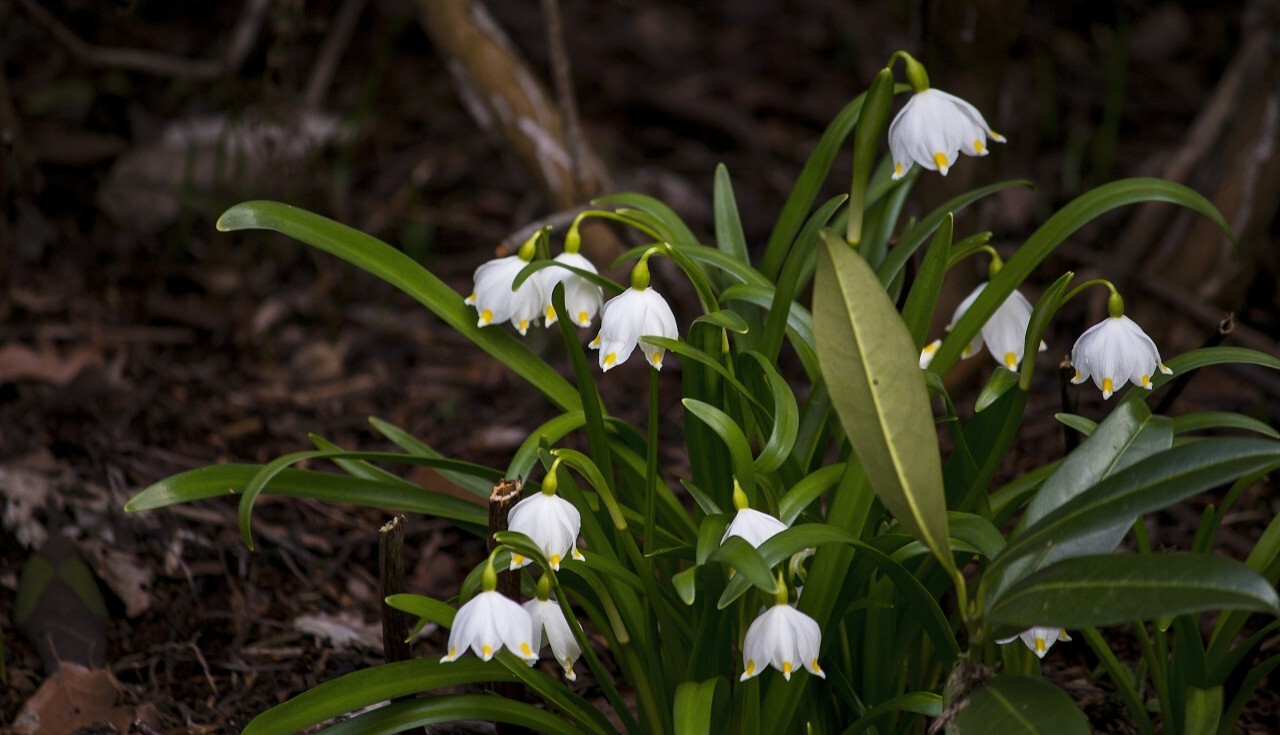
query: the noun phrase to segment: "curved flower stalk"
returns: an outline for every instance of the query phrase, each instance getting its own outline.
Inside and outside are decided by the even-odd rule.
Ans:
[[[739,681],[745,681],[758,675],[768,666],[775,668],[789,681],[793,672],[801,666],[817,677],[826,678],[818,662],[818,656],[821,646],[821,631],[816,621],[787,603],[787,588],[779,576],[778,585],[779,591],[775,599],[775,604],[756,618],[748,628],[743,645],[743,672]]]
[[[547,557],[552,569],[558,571],[562,560],[570,554],[574,560],[584,560],[584,556],[576,546],[576,540],[581,528],[581,514],[574,505],[556,494],[558,484],[555,473],[559,463],[556,459],[544,480],[541,491],[522,500],[512,507],[508,515],[508,530],[526,534],[540,548]],[[531,560],[513,552],[509,569],[515,570],[529,564]]]
[[[540,278],[528,278],[513,292],[512,286],[517,275],[533,259],[540,231],[523,244],[516,255],[491,260],[479,266],[474,273],[474,285],[472,293],[464,300],[466,304],[474,306],[478,313],[477,326],[482,327],[509,320],[522,336],[526,334],[529,326],[542,315],[547,297],[544,293]]]
[[[633,270],[630,288],[605,303],[602,310],[600,331],[588,346],[600,352],[599,365],[605,372],[628,359],[638,345],[653,369],[661,370],[665,349],[638,342],[643,336],[655,336],[673,339],[678,337],[678,329],[673,312],[664,298],[649,287],[650,277],[647,260],[658,248],[652,248],[643,255]]]
[[[1038,658],[1043,658],[1051,647],[1060,640],[1066,642],[1072,641],[1065,629],[1042,626],[1035,626],[1015,636],[996,640],[1000,644],[1008,644],[1020,638],[1027,647],[1035,653]]]
[[[1072,349],[1071,360],[1076,372],[1071,382],[1078,385],[1091,377],[1096,386],[1102,390],[1104,400],[1110,398],[1118,387],[1127,380],[1136,386],[1152,390],[1151,377],[1157,370],[1166,375],[1173,373],[1161,360],[1158,349],[1142,328],[1123,314],[1123,301],[1114,288],[1108,301],[1109,317],[1086,331],[1078,338]]]
[[[745,494],[735,477],[733,499],[737,512],[722,537],[721,544],[734,536],[740,537],[756,548],[772,537],[787,529],[787,525],[780,520],[766,513],[750,508]]]
[[[574,665],[581,654],[581,649],[558,602],[550,598],[550,584],[545,576],[539,580],[536,597],[523,603],[523,608],[530,616],[532,623],[532,647],[535,652],[542,650],[544,631],[546,638],[546,643],[550,648],[554,657],[564,670],[566,679],[573,681],[577,678],[574,669]]]
[[[457,610],[448,640],[448,653],[439,660],[443,663],[454,661],[469,648],[484,661],[488,661],[504,646],[530,664],[538,659],[530,638],[533,624],[529,613],[520,605],[496,591],[496,575],[491,556],[482,575],[482,591]]]
[[[995,361],[1011,371],[1017,370],[1024,356],[1025,339],[1032,311],[1032,305],[1019,291],[1014,290],[997,309],[965,348],[961,355],[962,359],[968,359],[979,352],[985,343]],[[947,328],[949,332],[963,316],[985,289],[989,282],[983,282],[972,291],[957,307]],[[927,368],[937,350],[941,344],[941,340],[935,340],[922,350],[920,368]],[[1045,351],[1047,346],[1042,340],[1038,351]]]
[[[916,92],[889,125],[889,144],[894,163],[893,180],[901,179],[916,163],[928,170],[935,170],[945,176],[961,152],[971,156],[984,156],[988,154],[987,141],[1005,142],[1005,138],[992,130],[980,112],[971,104],[955,96],[929,86],[928,78],[922,65],[906,52],[897,52],[905,59],[908,79]]]

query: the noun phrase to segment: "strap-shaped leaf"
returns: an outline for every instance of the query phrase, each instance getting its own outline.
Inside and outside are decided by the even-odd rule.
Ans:
[[[749,265],[750,261],[745,237],[729,173],[725,165],[721,163],[716,166],[713,187],[713,207],[717,245],[721,251]]]
[[[819,256],[814,295],[815,339],[821,367],[836,412],[877,496],[905,527],[932,551],[944,568],[954,571],[946,528],[946,508],[937,438],[926,388],[918,366],[918,354],[903,321],[870,267],[840,238],[827,229]]]
[[[266,229],[276,231],[341,258],[389,283],[414,298],[440,317],[452,328],[472,341],[522,377],[559,407],[568,410],[580,409],[576,390],[551,367],[502,327],[481,328],[477,326],[475,312],[466,306],[458,293],[407,255],[384,242],[359,231],[319,215],[278,202],[250,201],[236,205],[224,212],[217,222],[217,229],[224,232],[248,229]]]
[[[750,446],[742,430],[727,413],[708,403],[690,398],[685,398],[682,402],[686,409],[713,430],[725,444],[729,452],[735,476],[750,499],[754,502],[755,480],[755,471]]]
[[[1003,675],[992,678],[970,696],[969,702],[953,722],[954,731],[962,735],[988,733],[998,733],[1002,735],[1090,735],[1090,728],[1087,720],[1071,698],[1064,691],[1042,679],[1033,677]]]
[[[1009,589],[986,613],[991,624],[1014,632],[1038,625],[1068,628],[1112,625],[1133,620],[1144,620],[1219,609],[1239,609],[1280,614],[1280,598],[1266,579],[1242,564],[1227,558],[1200,554],[1178,553],[1174,554],[1109,554],[1071,558],[1038,570]]]
[[[676,690],[673,715],[674,719],[675,735],[706,735],[723,732],[723,721],[718,722],[713,719],[716,712],[716,704],[723,704],[728,695],[728,686],[724,677],[717,677],[699,682],[684,682],[678,685]]]
[[[533,732],[545,733],[549,735],[576,735],[582,732],[580,728],[534,705],[485,694],[447,694],[428,697],[422,697],[394,703],[369,711],[320,731],[324,735],[388,735],[431,725],[456,722],[479,721],[509,723]]]

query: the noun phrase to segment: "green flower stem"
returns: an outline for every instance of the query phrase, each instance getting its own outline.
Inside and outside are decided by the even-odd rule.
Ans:
[[[1072,290],[1063,298],[1062,303],[1064,305],[1086,289],[1092,286],[1106,286],[1110,292],[1109,305],[1112,299],[1120,299],[1119,295],[1116,289],[1112,283],[1105,279],[1092,279],[1082,283]],[[1123,302],[1121,299],[1121,314],[1123,311]]]
[[[1166,668],[1167,652],[1162,644],[1158,647],[1162,650],[1157,651],[1142,621],[1132,621],[1132,625],[1142,653],[1143,658],[1146,663],[1162,712],[1170,701],[1170,694]]]
[[[660,481],[658,462],[659,418],[659,370],[649,369],[649,384],[648,439],[646,457],[646,481],[645,516],[643,540],[646,551],[654,551],[656,544],[656,483]]]
[[[886,66],[891,68],[896,61],[900,59],[904,62],[905,72],[908,81],[916,93],[929,89],[930,85],[927,72],[922,64],[906,51],[900,50],[894,53]]]
[[[631,217],[608,210],[586,210],[578,215],[571,227],[570,234],[566,236],[566,251],[569,251],[569,237],[577,232],[576,228],[586,217],[597,217],[618,222],[644,233],[656,241],[663,240],[662,236],[654,229],[643,222]],[[580,247],[580,234],[577,241]]]

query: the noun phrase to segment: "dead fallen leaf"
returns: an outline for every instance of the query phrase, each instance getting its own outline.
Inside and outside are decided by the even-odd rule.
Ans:
[[[293,627],[300,632],[316,636],[339,648],[353,647],[358,645],[373,650],[382,650],[381,624],[367,624],[358,613],[344,611],[333,615],[325,614],[300,616],[294,620]]]
[[[128,732],[140,714],[134,707],[114,706],[120,688],[108,669],[90,669],[74,663],[63,663],[26,702],[13,723],[13,732],[19,735],[63,735],[94,723],[109,722],[120,732]]]
[[[94,571],[125,604],[127,618],[134,618],[151,607],[151,592],[155,570],[133,556],[114,547],[99,539],[86,539],[80,543],[82,554]]]

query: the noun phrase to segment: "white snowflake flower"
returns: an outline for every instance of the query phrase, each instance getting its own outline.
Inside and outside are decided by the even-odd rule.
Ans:
[[[477,325],[483,327],[493,323],[508,321],[524,336],[533,322],[542,315],[546,298],[536,275],[525,280],[516,291],[511,290],[515,277],[529,263],[517,254],[492,260],[481,265],[475,270],[473,291],[465,300],[466,304],[475,306],[478,313]]]
[[[509,511],[508,520],[509,530],[522,533],[530,537],[547,557],[553,570],[559,571],[561,560],[568,554],[577,560],[584,560],[583,554],[575,546],[581,527],[581,514],[574,505],[555,494],[538,492],[520,501]],[[529,564],[530,560],[522,555],[513,553],[510,568],[514,570]]]
[[[978,353],[985,341],[995,361],[1012,371],[1017,370],[1023,358],[1025,340],[1033,308],[1029,302],[1016,288],[997,309],[962,352],[962,358],[966,359]],[[946,330],[951,330],[960,320],[989,283],[984,281],[972,291],[958,306]],[[1047,350],[1047,345],[1041,341],[1039,351]]]
[[[605,303],[602,311],[600,331],[589,346],[600,351],[599,365],[605,372],[627,360],[639,344],[647,360],[654,369],[661,370],[664,350],[655,346],[638,342],[642,336],[655,336],[673,339],[678,338],[678,329],[673,312],[665,299],[652,288],[638,288],[632,287]]]
[[[457,611],[448,639],[448,654],[441,659],[441,663],[454,661],[469,648],[484,661],[488,661],[504,646],[526,662],[536,661],[536,653],[531,641],[532,621],[528,612],[518,604],[494,590],[487,590],[477,594]]]
[[[579,327],[589,327],[603,305],[603,289],[591,281],[571,271],[556,267],[546,267],[534,276],[540,278],[540,286],[546,298],[545,312],[545,324],[548,328],[557,322],[558,316],[549,300],[557,283],[565,283],[565,306],[574,324]],[[599,273],[594,265],[585,257],[578,253],[562,252],[554,260],[579,269],[593,273]]]
[[[777,603],[756,618],[748,628],[743,646],[744,671],[739,681],[744,681],[760,674],[766,666],[772,666],[783,674],[784,678],[789,681],[793,672],[802,666],[815,676],[826,678],[817,660],[821,645],[821,631],[817,623],[812,618],[786,603]]]
[[[1079,384],[1090,378],[1103,391],[1103,398],[1107,399],[1127,380],[1150,391],[1153,387],[1151,377],[1157,369],[1164,374],[1171,374],[1172,370],[1162,363],[1158,350],[1149,336],[1134,322],[1122,314],[1109,317],[1086,331],[1076,341],[1071,353],[1071,361],[1077,371],[1071,383]]]
[[[945,176],[961,152],[971,156],[985,156],[988,152],[986,142],[988,138],[997,142],[1005,142],[1004,137],[992,131],[979,111],[966,101],[937,89],[928,88],[915,93],[900,112],[896,115],[889,128],[889,141],[894,164],[893,179],[901,179],[915,163],[929,170],[935,170]]]
[[[532,623],[533,650],[538,651],[543,647],[543,633],[555,659],[564,669],[566,679],[572,681],[576,680],[574,665],[581,654],[581,649],[573,634],[570,626],[558,603],[552,599],[543,600],[535,598],[523,603],[523,608],[529,613]]]
[[[732,536],[740,537],[756,548],[775,535],[787,529],[787,525],[778,519],[766,513],[752,509],[748,507],[743,507],[738,510],[733,520],[728,526],[722,538],[722,544]]]
[[[1065,629],[1040,626],[1036,626],[1012,637],[996,640],[1000,644],[1007,644],[1017,639],[1021,638],[1025,645],[1035,653],[1038,658],[1043,658],[1049,649],[1058,641],[1072,641]]]

